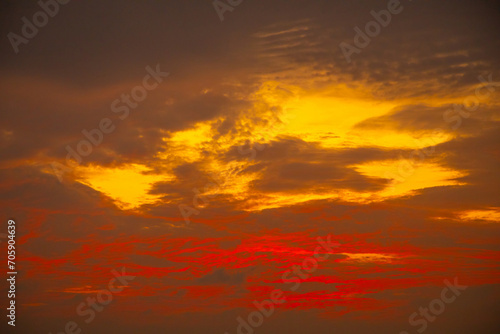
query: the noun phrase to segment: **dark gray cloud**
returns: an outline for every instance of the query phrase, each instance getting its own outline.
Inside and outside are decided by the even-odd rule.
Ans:
[[[197,283],[202,284],[220,284],[239,285],[245,282],[246,278],[246,274],[243,272],[229,272],[223,268],[215,268],[212,272],[198,279],[197,278]]]

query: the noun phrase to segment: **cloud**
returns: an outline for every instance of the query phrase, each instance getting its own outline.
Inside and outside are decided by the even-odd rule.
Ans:
[[[167,328],[176,333],[236,332],[238,317],[254,312],[253,301],[267,299],[272,288],[282,287],[288,300],[258,329],[263,333],[322,333],[333,330],[339,333],[389,333],[408,329],[408,316],[433,298],[444,278],[461,277],[471,289],[428,328],[428,333],[498,333],[498,278],[499,224],[485,222],[499,206],[499,101],[495,92],[453,130],[442,114],[474,93],[480,75],[498,75],[500,42],[495,1],[401,1],[404,10],[348,64],[338,44],[353,41],[356,26],[361,28],[374,17],[369,13],[387,6],[368,1],[245,1],[221,24],[211,2],[168,1],[92,0],[70,2],[16,55],[5,37],[0,52],[0,207],[5,217],[15,217],[21,272],[18,297],[21,332],[58,331],[69,318],[85,325],[74,309],[82,300],[61,292],[88,286],[96,290],[111,279],[110,269],[124,266],[137,277],[134,286],[116,297],[112,306],[81,330],[96,333],[156,332]],[[65,162],[67,144],[74,148],[83,137],[82,130],[96,128],[103,117],[112,119],[117,128],[62,183],[51,173],[50,162]],[[122,121],[111,109],[111,102],[141,83],[147,66],[159,65],[172,74]],[[290,284],[282,281],[282,273],[302,263],[328,234],[342,247],[309,276],[298,291],[289,291]],[[433,144],[435,152],[414,165],[416,178],[405,183],[411,191],[393,197],[381,196],[392,180],[383,173],[416,150]],[[40,5],[23,0],[0,4],[0,31],[4,35],[22,30],[22,16],[31,18]],[[211,196],[187,225],[177,205],[196,206],[193,200],[197,194]],[[118,187],[112,191],[96,187],[95,179],[81,171],[99,171],[101,177]],[[134,208],[119,207],[117,197],[134,194]],[[118,177],[132,165],[140,166],[135,176]],[[430,133],[440,127],[445,133],[435,139]],[[149,195],[158,200],[144,202]],[[219,188],[205,187],[215,182]]]
[[[246,279],[246,275],[242,272],[238,272],[232,273],[223,268],[216,268],[210,273],[196,280],[200,284],[204,285],[205,284],[211,285],[212,284],[223,284],[236,285],[240,285],[244,283]]]

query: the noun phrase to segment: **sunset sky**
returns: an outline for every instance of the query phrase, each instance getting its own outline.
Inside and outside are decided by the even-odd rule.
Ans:
[[[2,278],[2,333],[72,333],[64,326],[73,321],[82,333],[271,334],[414,334],[500,334],[500,40],[500,9],[496,0],[392,0],[388,1],[348,0],[161,0],[8,1],[0,5],[2,39],[0,58],[0,255],[7,259],[7,220],[15,220],[17,268],[16,327],[6,325],[7,286]],[[80,306],[90,298],[100,300],[111,281],[118,282],[110,304]],[[274,304],[268,317],[254,305],[272,300],[273,291],[282,291],[282,302]],[[450,282],[465,287],[452,302],[443,302]],[[420,309],[434,304],[446,307],[437,315],[421,316]],[[45,16],[46,24],[32,25]]]

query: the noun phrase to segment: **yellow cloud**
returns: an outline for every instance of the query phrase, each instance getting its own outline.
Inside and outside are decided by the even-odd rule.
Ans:
[[[381,199],[410,195],[416,190],[439,186],[461,185],[464,184],[455,179],[465,176],[465,173],[443,167],[437,164],[428,162],[412,164],[407,160],[403,159],[397,159],[399,160],[380,161],[359,165],[353,166],[357,171],[365,176],[383,178],[391,180],[391,184],[383,190],[373,194],[373,197]]]
[[[145,166],[137,164],[132,164],[114,168],[108,168],[96,166],[78,167],[79,181],[99,191],[113,199],[120,208],[125,209],[131,209],[136,208],[143,204],[154,203],[160,198],[158,196],[147,194],[154,182],[165,181],[173,178],[167,175],[163,175],[145,174],[151,170]]]
[[[359,262],[366,263],[372,262],[375,263],[389,263],[395,258],[393,255],[374,253],[340,253],[340,254],[348,256],[348,259],[344,260],[345,261]]]
[[[475,210],[465,211],[458,214],[458,217],[462,220],[468,221],[475,220],[479,220],[489,222],[500,222],[500,208],[491,208],[487,210]]]
[[[244,169],[256,163],[252,161],[222,161],[217,158],[229,150],[246,142],[270,142],[284,136],[297,137],[307,142],[318,143],[327,149],[375,146],[391,149],[407,148],[418,149],[450,140],[453,136],[443,133],[422,137],[421,133],[412,133],[403,129],[396,131],[389,128],[365,130],[354,129],[355,125],[367,119],[388,114],[403,101],[381,101],[373,98],[368,90],[350,88],[345,85],[337,85],[314,91],[274,81],[262,83],[261,88],[245,98],[250,102],[239,114],[201,122],[190,129],[176,132],[164,138],[165,150],[157,153],[156,157],[167,171],[184,163],[198,163],[203,172],[222,180],[223,186],[206,191],[206,195],[229,194],[236,200],[245,201],[245,210],[252,210],[292,205],[320,199],[336,199],[364,203],[413,194],[417,190],[430,187],[462,184],[455,180],[465,174],[425,161],[410,167],[400,167],[404,161],[395,160],[349,166],[365,176],[392,180],[391,185],[381,191],[368,191],[358,192],[341,189],[312,189],[302,194],[274,193],[254,194],[250,184],[261,177],[262,172],[240,173]],[[158,200],[158,196],[149,195],[148,191],[154,182],[170,180],[172,176],[146,174],[148,167],[141,165],[133,164],[118,168],[80,167],[79,174],[82,182],[114,199],[121,208],[134,208],[146,203],[153,203]],[[229,119],[233,130],[220,135],[215,129]],[[432,103],[438,105],[440,101],[433,99]],[[201,192],[204,185],[200,183]]]

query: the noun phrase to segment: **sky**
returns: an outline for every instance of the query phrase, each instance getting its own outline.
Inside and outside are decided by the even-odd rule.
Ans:
[[[1,3],[0,86],[0,251],[7,258],[9,220],[16,222],[16,326],[9,325],[6,310],[0,327],[8,333],[221,333],[272,333],[408,334],[412,333],[499,334],[500,278],[500,39],[498,1],[354,0],[161,0],[7,1]],[[2,279],[2,310],[8,306],[6,279]]]

